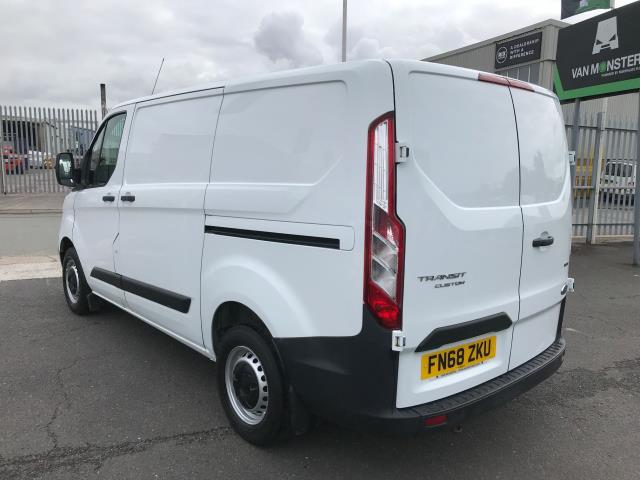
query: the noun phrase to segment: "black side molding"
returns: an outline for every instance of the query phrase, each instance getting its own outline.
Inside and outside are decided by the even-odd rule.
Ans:
[[[98,267],[94,267],[91,272],[90,276],[128,292],[137,295],[146,299],[183,313],[188,313],[190,308],[191,298],[174,292],[139,281]]]
[[[94,267],[91,272],[90,276],[97,279],[116,287],[122,289],[122,276],[113,272],[98,267]]]
[[[512,325],[512,321],[506,313],[500,313],[483,318],[449,326],[436,328],[419,344],[415,351],[418,352],[429,351],[447,344],[463,340],[487,333],[500,331],[508,328]]]
[[[340,249],[340,240],[335,238],[320,237],[272,232],[241,229],[215,226],[205,225],[205,233],[226,236],[272,242],[335,249]]]

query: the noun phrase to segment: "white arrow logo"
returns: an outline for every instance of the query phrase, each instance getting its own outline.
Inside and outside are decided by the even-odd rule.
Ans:
[[[617,17],[613,17],[599,22],[598,25],[595,41],[593,47],[592,54],[600,53],[603,50],[613,50],[618,48],[619,44],[617,30]]]

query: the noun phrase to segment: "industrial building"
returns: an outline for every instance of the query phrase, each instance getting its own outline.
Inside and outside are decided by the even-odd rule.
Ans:
[[[475,69],[499,74],[537,84],[553,91],[553,77],[558,41],[558,32],[571,24],[565,22],[549,19],[493,38],[424,59],[426,61]],[[590,116],[605,111],[605,124],[622,120],[630,120],[635,121],[638,117],[638,92],[582,101],[580,109],[583,115]],[[573,107],[573,101],[563,103],[563,108],[567,122],[571,122]]]

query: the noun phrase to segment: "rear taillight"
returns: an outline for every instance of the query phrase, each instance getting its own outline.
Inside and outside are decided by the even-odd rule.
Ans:
[[[397,217],[395,209],[395,195],[396,191],[394,147],[394,114],[390,112],[375,120],[369,128],[368,137],[365,259],[364,301],[381,325],[390,329],[401,328],[401,311],[404,256],[404,226]]]

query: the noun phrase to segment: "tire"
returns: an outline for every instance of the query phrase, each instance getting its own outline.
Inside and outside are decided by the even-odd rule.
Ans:
[[[88,296],[92,291],[86,281],[82,267],[76,251],[72,246],[65,253],[62,261],[63,273],[62,277],[64,294],[67,303],[72,312],[79,315],[85,315],[90,312]]]
[[[287,436],[287,412],[285,394],[285,383],[273,349],[263,336],[247,326],[236,326],[225,332],[221,340],[217,362],[218,368],[217,378],[222,406],[234,430],[247,442],[260,446],[268,446]]]

